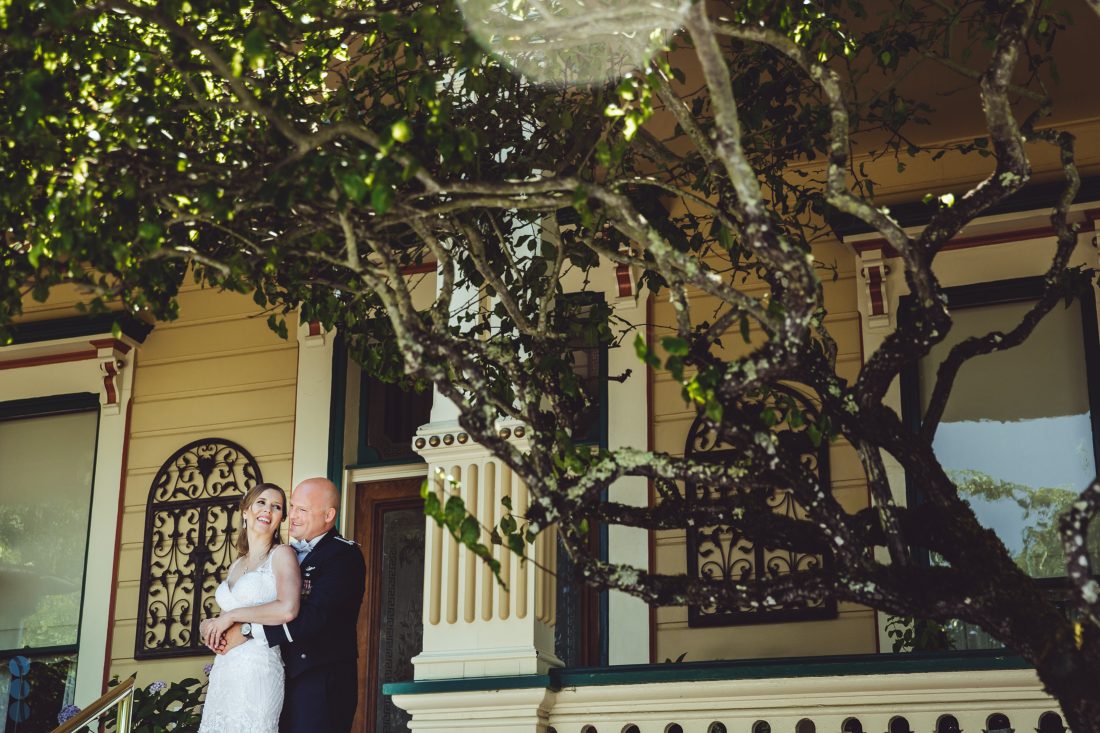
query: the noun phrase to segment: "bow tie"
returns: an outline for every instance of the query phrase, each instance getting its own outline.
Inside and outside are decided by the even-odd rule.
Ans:
[[[311,549],[311,545],[309,541],[291,539],[289,543],[294,550],[299,553],[307,552]]]

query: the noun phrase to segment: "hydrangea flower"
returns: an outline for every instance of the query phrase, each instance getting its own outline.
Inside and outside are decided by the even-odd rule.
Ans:
[[[57,716],[58,724],[63,724],[77,715],[81,712],[81,708],[73,704],[69,704],[61,709]]]
[[[148,688],[148,693],[158,693],[162,691],[167,688],[166,682],[158,680],[151,683]]]
[[[212,662],[205,665],[204,664],[203,670],[206,675],[209,676],[213,666]]]

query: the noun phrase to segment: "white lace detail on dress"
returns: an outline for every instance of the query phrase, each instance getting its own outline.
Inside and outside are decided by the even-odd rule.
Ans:
[[[209,676],[209,685],[198,733],[277,733],[284,692],[284,669],[279,650],[253,638],[225,654],[216,657]],[[223,581],[216,590],[215,599],[223,612],[238,608],[258,605],[272,601],[277,597],[275,579],[271,564],[271,553],[256,570],[244,573],[230,589],[228,581]]]

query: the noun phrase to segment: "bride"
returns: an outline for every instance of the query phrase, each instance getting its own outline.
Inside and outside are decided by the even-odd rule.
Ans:
[[[295,618],[299,610],[301,579],[296,554],[293,549],[281,542],[279,528],[286,515],[286,497],[282,489],[271,483],[260,483],[249,490],[241,500],[242,525],[236,540],[238,559],[230,566],[227,578],[217,588],[215,598],[221,610],[220,616],[202,621],[200,632],[208,646],[214,648],[230,626],[239,622],[245,637],[250,636],[250,624],[282,624]],[[211,670],[199,733],[277,733],[284,692],[284,672],[279,650],[255,638],[216,657]]]

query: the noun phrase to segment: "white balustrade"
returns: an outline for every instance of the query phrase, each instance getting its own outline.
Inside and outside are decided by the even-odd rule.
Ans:
[[[905,672],[905,660],[893,658],[891,673],[867,673],[880,662],[865,658],[851,668],[854,673],[804,677],[776,667],[774,676],[759,678],[761,670],[732,663],[725,667],[710,665],[656,665],[618,670],[560,670],[540,677],[486,679],[459,689],[440,682],[412,683],[393,690],[395,703],[412,714],[411,730],[432,733],[467,731],[494,731],[498,733],[1014,733],[1065,733],[1064,719],[1056,702],[1044,693],[1032,669],[982,669],[980,661],[972,671]],[[700,668],[710,676],[700,680]]]
[[[622,685],[590,685],[560,689],[549,710],[547,733],[975,733],[1003,731],[1061,733],[1064,722],[1056,702],[1042,691],[1033,670],[999,670],[989,671],[694,681]]]
[[[517,518],[525,515],[529,502],[529,490],[509,469],[485,448],[475,442],[453,421],[422,426],[414,440],[414,448],[429,462],[428,482],[443,504],[455,490],[483,527],[481,540],[500,563],[500,575],[505,584],[498,583],[488,565],[429,518],[427,522],[424,587],[424,651],[413,659],[416,679],[446,679],[509,675],[541,674],[562,664],[554,654],[556,535],[553,528],[543,531],[527,550],[532,561],[516,556],[504,546],[491,544],[488,532],[508,511],[501,501],[508,496]],[[499,433],[524,450],[527,440],[523,426],[501,424]]]

